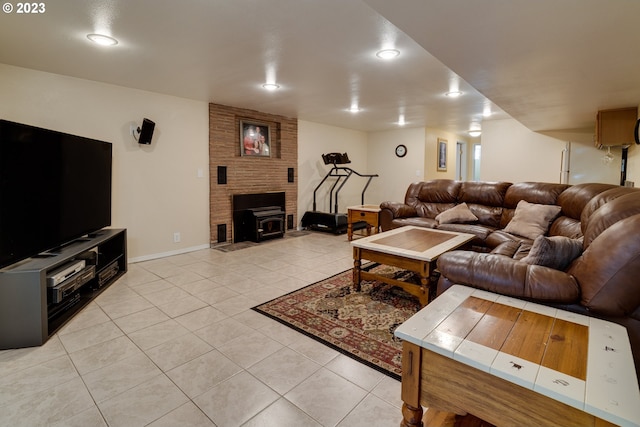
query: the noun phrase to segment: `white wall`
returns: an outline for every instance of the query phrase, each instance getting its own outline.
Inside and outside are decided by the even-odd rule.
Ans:
[[[362,174],[368,173],[367,158],[367,134],[364,132],[299,120],[298,127],[298,216],[300,221],[306,211],[311,211],[313,206],[313,191],[331,169],[330,165],[325,165],[321,155],[332,152],[347,153],[352,163],[344,165]],[[363,178],[352,175],[338,194],[338,212],[343,213],[347,212],[347,207],[360,204],[362,190],[367,181]],[[329,191],[336,178],[329,178],[318,191],[316,198],[316,210],[323,212],[329,212],[334,210],[329,200]],[[373,200],[366,197],[365,204]],[[365,195],[369,196],[369,190]]]
[[[619,184],[621,155],[619,149],[612,150],[615,160],[607,166],[601,161],[606,151],[597,149],[593,143],[593,134],[588,132],[568,131],[558,131],[542,133],[533,132],[514,119],[489,120],[483,123],[481,173],[481,180],[490,181],[509,181],[513,182],[526,181],[560,182],[561,153],[567,142],[571,142],[570,184],[589,182],[597,182]]]
[[[615,158],[611,163],[605,164],[603,158],[607,151],[606,149],[596,149],[594,142],[594,132],[551,131],[543,133],[546,135],[564,142],[570,142],[571,144],[569,184],[574,184],[590,182],[595,182],[615,184],[619,184],[620,180],[621,160],[621,148],[613,148],[611,152]]]
[[[492,120],[483,122],[481,168],[480,179],[484,181],[501,181],[518,182],[525,181],[560,182],[560,164],[562,151],[565,147],[565,142],[551,137],[532,132],[514,119],[506,119],[504,120]]]
[[[482,125],[482,158],[480,166],[480,180],[485,181],[503,181],[516,182],[527,181],[560,182],[560,156],[565,146],[564,142],[551,137],[534,133],[513,119],[485,121]]]
[[[433,128],[425,128],[425,145],[426,149],[424,158],[425,180],[442,179],[456,179],[456,163],[455,154],[458,141],[467,141],[456,134]],[[438,152],[439,146],[438,141],[441,139],[447,141],[447,166],[446,171],[437,171],[438,161]]]
[[[133,261],[209,246],[208,141],[208,103],[190,100],[0,64],[0,118],[105,141],[113,143],[112,227],[128,228],[128,258]],[[144,116],[157,123],[151,146],[139,146],[129,133],[130,125],[135,122],[140,125]],[[181,232],[181,243],[173,243],[173,232]],[[202,170],[202,177],[198,177],[198,170]]]
[[[413,182],[436,179],[455,179],[456,173],[456,163],[455,154],[457,141],[468,141],[459,135],[433,128],[419,127],[380,132],[373,132],[368,134],[368,161],[369,173],[381,175],[372,182],[371,189],[367,191],[367,199],[372,203],[377,203],[388,200],[395,201],[403,201],[408,185]],[[447,171],[437,171],[438,139],[443,139],[447,141]],[[399,144],[404,144],[407,148],[407,155],[402,158],[395,157],[395,147]],[[468,150],[469,157],[472,151]],[[472,160],[468,159],[468,165]]]
[[[380,176],[373,179],[371,184],[365,195],[365,203],[379,204],[384,201],[403,201],[407,189],[410,183],[424,179],[424,159],[425,155],[424,128],[405,128],[396,130],[381,132],[373,132],[368,135],[368,168],[370,174],[376,174]],[[399,159],[395,154],[395,149],[400,143],[407,147],[407,155]]]

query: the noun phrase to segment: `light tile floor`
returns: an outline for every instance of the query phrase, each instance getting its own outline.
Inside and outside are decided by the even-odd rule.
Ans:
[[[285,427],[289,426],[396,427],[401,419],[400,383],[250,309],[257,305],[352,267],[352,251],[345,235],[312,234],[269,241],[253,247],[231,252],[210,249],[129,265],[129,271],[83,310],[42,347],[0,351],[0,426],[127,426],[152,426]]]

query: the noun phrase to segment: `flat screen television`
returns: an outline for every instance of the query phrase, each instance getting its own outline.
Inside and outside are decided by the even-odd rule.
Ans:
[[[112,145],[106,142],[3,120],[0,120],[0,268],[47,251],[52,251],[74,240],[97,231],[111,224],[112,159]]]

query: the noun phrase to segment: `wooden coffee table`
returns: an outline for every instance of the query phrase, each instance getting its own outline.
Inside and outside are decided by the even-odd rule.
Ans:
[[[402,373],[403,426],[422,426],[422,406],[459,415],[471,414],[495,426],[635,426],[640,425],[640,395],[633,357],[626,329],[614,323],[458,285],[454,285],[395,330],[395,335],[403,340]]]
[[[354,289],[359,292],[361,280],[377,280],[400,287],[410,294],[417,297],[423,307],[428,304],[429,279],[438,257],[443,253],[460,247],[472,240],[474,236],[470,234],[436,230],[413,226],[406,226],[352,241],[354,263],[353,276]],[[420,278],[420,285],[402,281],[361,270],[363,259],[408,270],[417,273]]]

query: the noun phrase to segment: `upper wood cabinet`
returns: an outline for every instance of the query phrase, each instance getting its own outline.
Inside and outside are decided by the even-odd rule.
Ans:
[[[596,132],[596,139],[595,143],[598,148],[603,146],[626,145],[634,144],[634,129],[638,116],[637,107],[618,109],[602,110],[597,113]]]

